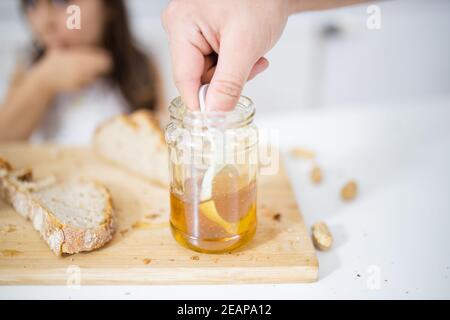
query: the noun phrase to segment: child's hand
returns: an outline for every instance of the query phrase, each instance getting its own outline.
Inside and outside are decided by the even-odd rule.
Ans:
[[[95,48],[76,48],[78,49],[62,50],[61,49],[49,51],[36,66],[36,71],[39,75],[39,81],[55,94],[62,92],[66,92],[75,91],[91,83],[99,77],[109,72],[112,67],[112,60],[109,54],[103,50]]]

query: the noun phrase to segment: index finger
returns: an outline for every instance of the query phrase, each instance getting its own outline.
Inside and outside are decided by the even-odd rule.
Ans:
[[[173,71],[173,75],[176,86],[179,91],[183,101],[190,110],[197,110],[199,106],[198,97],[198,93],[201,83],[201,78],[203,73],[204,63],[204,55],[200,50],[186,39],[176,39],[171,41],[170,46]]]

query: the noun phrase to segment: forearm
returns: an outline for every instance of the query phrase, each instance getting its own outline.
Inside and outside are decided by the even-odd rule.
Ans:
[[[363,3],[371,1],[369,0],[287,0],[290,1],[290,10],[291,14],[303,12],[308,11],[314,11],[325,10],[335,8],[348,6]]]
[[[0,141],[11,141],[24,140],[28,139],[41,120],[53,100],[54,95],[51,90],[46,87],[42,80],[42,76],[37,69],[31,71],[22,82],[15,87],[11,89],[3,105],[0,109]]]

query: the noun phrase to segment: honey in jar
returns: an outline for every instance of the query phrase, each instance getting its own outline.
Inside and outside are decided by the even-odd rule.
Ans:
[[[199,252],[210,253],[228,252],[240,247],[249,242],[255,233],[257,222],[257,173],[258,169],[257,146],[257,129],[252,123],[254,111],[251,101],[247,98],[242,97],[237,107],[232,111],[205,115],[187,110],[179,98],[175,99],[170,106],[171,122],[166,131],[166,137],[169,147],[169,164],[171,175],[171,188],[170,193],[171,215],[170,219],[172,233],[177,242],[186,247]]]

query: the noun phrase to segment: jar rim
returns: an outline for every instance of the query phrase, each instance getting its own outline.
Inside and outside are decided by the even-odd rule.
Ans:
[[[204,112],[198,111],[192,111],[188,109],[180,97],[178,97],[172,100],[169,106],[169,112],[171,119],[179,121],[188,126],[197,127],[201,127],[205,126],[212,127],[242,127],[250,124],[253,120],[255,113],[255,109],[253,101],[249,98],[245,96],[241,96],[235,108],[229,111],[208,111]]]

